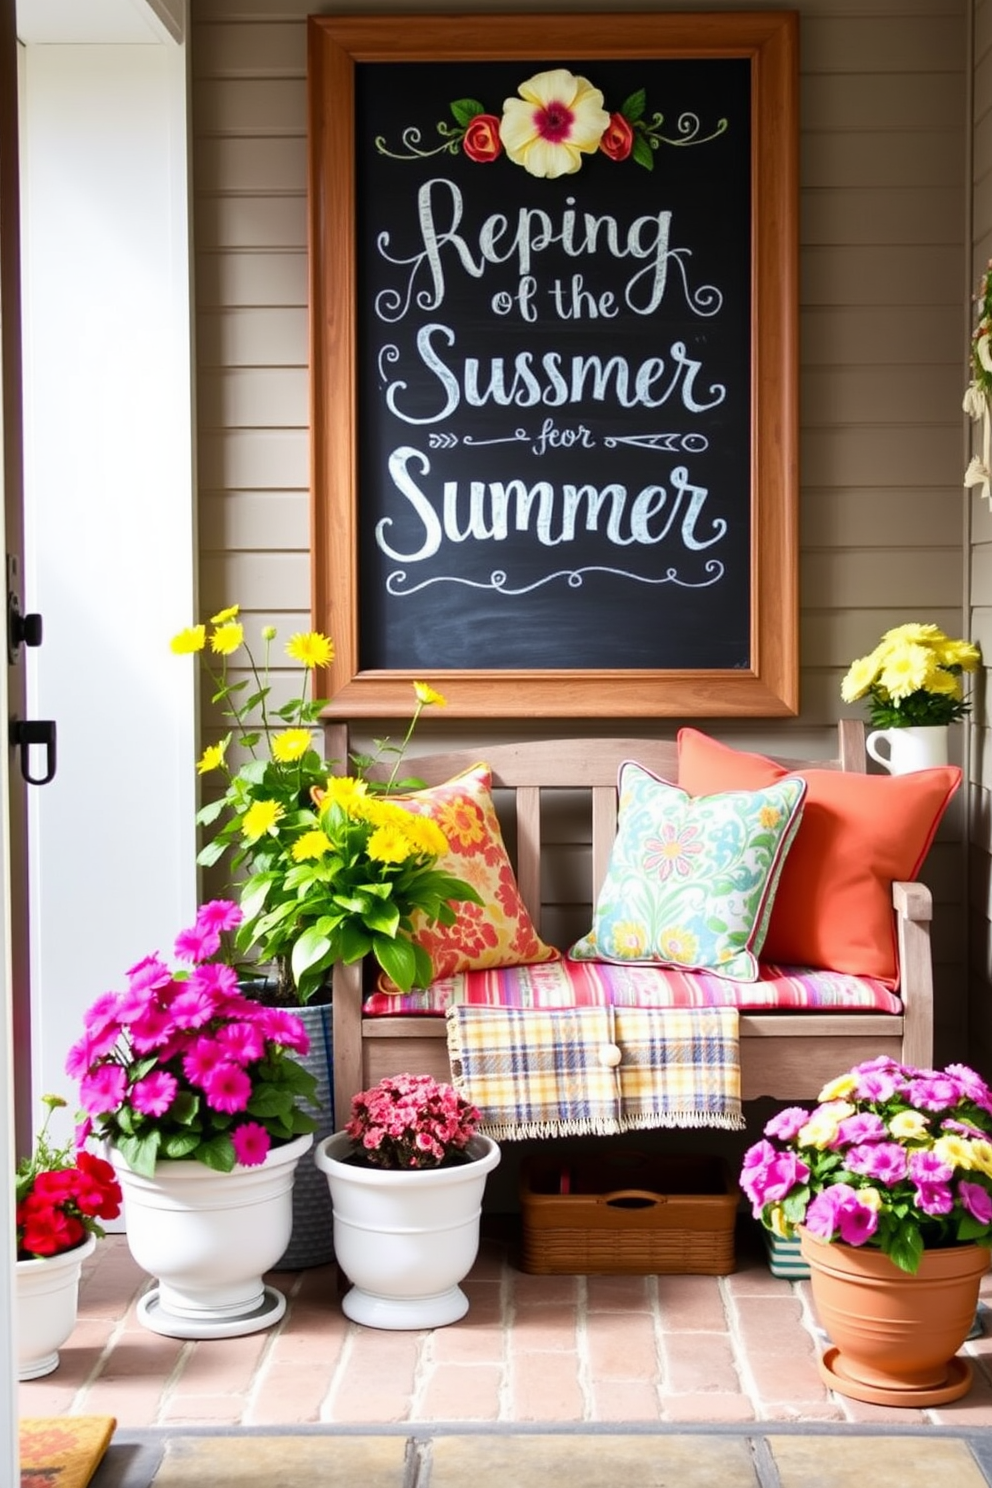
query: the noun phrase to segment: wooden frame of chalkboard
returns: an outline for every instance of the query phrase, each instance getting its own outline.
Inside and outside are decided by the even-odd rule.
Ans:
[[[350,717],[404,717],[414,679],[430,680],[456,717],[784,716],[798,711],[797,195],[798,21],[794,11],[681,14],[309,17],[308,29],[313,619],[336,643],[322,695]]]

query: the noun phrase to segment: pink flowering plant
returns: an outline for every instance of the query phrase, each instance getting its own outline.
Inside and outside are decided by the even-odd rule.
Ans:
[[[377,1085],[352,1097],[352,1114],[344,1129],[352,1141],[355,1158],[364,1164],[387,1169],[421,1169],[451,1165],[464,1159],[464,1150],[474,1133],[480,1112],[452,1086],[425,1075],[403,1074],[382,1079]]]
[[[315,1101],[316,1080],[292,1055],[307,1053],[309,1037],[300,1018],[288,1009],[264,1006],[240,993],[237,973],[227,957],[228,940],[241,922],[242,910],[230,900],[215,900],[200,907],[195,924],[177,937],[174,955],[184,965],[174,970],[155,952],[129,970],[126,991],[107,991],[92,1004],[84,1018],[84,1034],[69,1051],[65,1069],[79,1082],[80,1112],[79,1142],[94,1136],[115,1147],[133,1170],[151,1176],[159,1160],[191,1159],[219,1171],[262,1164],[270,1148],[314,1130],[316,1123],[304,1106]]]
[[[983,1079],[967,1066],[955,1063],[940,1071],[911,1068],[883,1056],[859,1065],[827,1084],[813,1110],[795,1106],[779,1112],[765,1125],[763,1138],[745,1152],[740,1182],[756,1216],[774,1234],[791,1239],[800,1225],[818,1240],[879,1248],[902,1270],[915,1274],[925,1250],[970,1242],[992,1247],[992,1094]]]

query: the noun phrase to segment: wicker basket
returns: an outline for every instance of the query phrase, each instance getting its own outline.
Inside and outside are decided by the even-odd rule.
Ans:
[[[529,1157],[522,1165],[520,1195],[523,1221],[522,1270],[532,1274],[571,1274],[594,1273],[725,1275],[735,1270],[734,1229],[740,1194],[724,1160],[715,1157],[654,1155],[635,1151],[623,1151],[582,1157],[567,1161],[546,1156]]]

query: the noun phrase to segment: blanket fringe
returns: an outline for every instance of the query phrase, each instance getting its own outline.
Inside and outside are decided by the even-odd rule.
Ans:
[[[478,1131],[498,1142],[577,1136],[612,1136],[635,1130],[655,1129],[661,1126],[685,1129],[720,1129],[732,1131],[744,1130],[746,1125],[743,1115],[739,1112],[705,1113],[690,1111],[665,1111],[659,1119],[659,1113],[641,1113],[634,1117],[608,1118],[579,1118],[566,1120],[522,1121],[518,1122],[481,1120],[477,1127]]]

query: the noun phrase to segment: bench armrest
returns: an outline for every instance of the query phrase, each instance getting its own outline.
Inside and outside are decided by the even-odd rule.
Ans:
[[[900,980],[899,992],[904,1008],[904,1062],[911,1065],[929,1067],[933,1057],[933,983],[930,938],[930,924],[932,917],[932,897],[929,889],[921,883],[896,881],[892,887],[893,906],[895,910]]]

